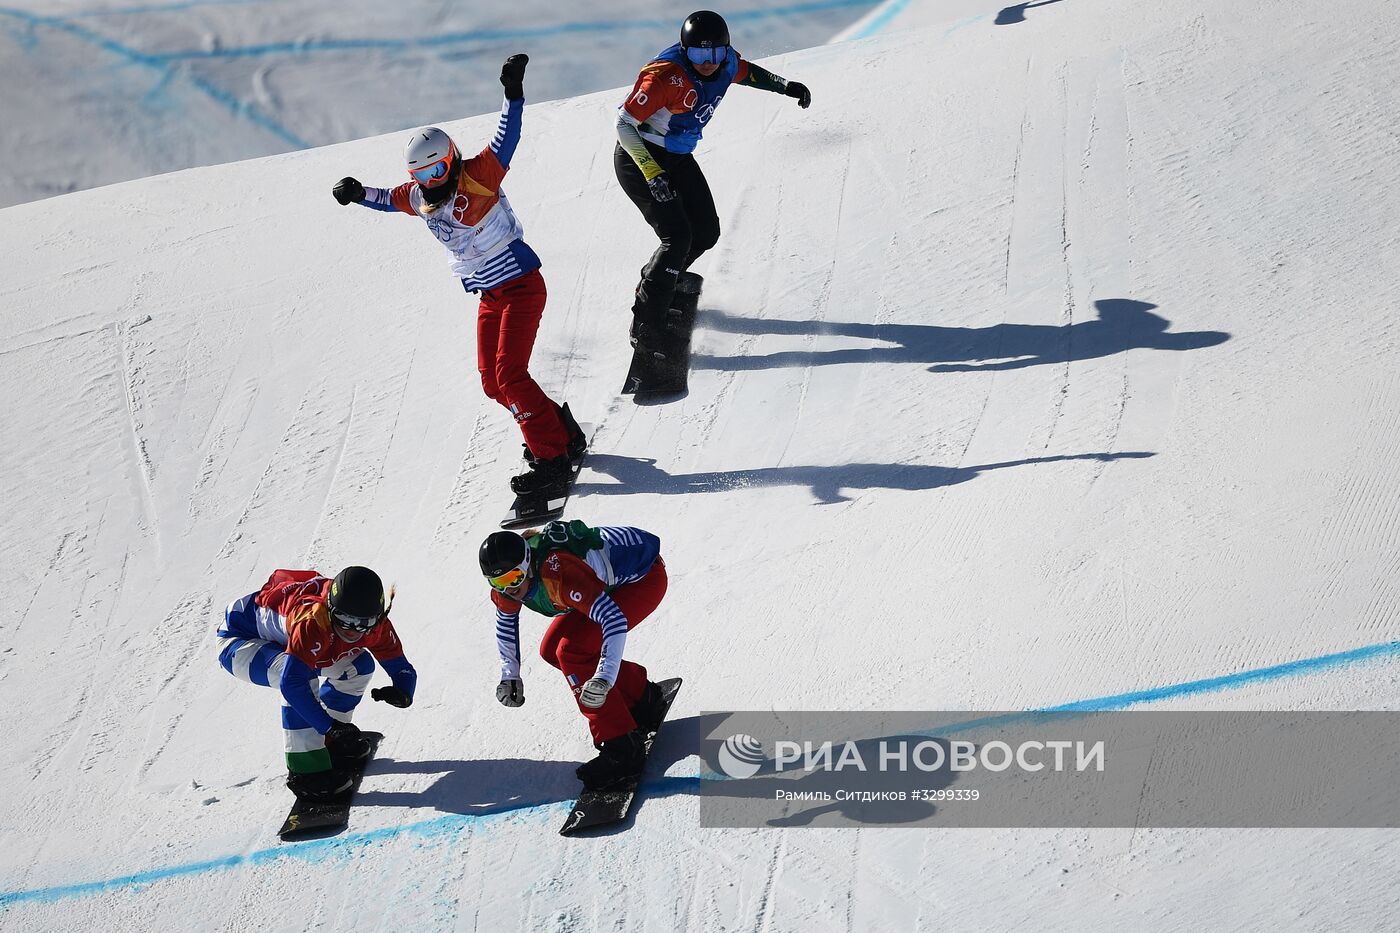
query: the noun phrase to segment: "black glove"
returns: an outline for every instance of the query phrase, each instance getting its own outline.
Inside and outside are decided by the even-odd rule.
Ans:
[[[352,177],[344,177],[333,188],[333,197],[343,206],[363,200],[366,194],[364,186],[356,179]]]
[[[337,722],[328,731],[325,737],[326,747],[336,754],[349,759],[367,757],[371,752],[370,743],[353,723]]]
[[[809,107],[811,102],[811,94],[808,88],[802,83],[793,81],[788,81],[786,87],[785,92],[786,96],[796,98],[798,102],[799,107],[805,109]]]
[[[523,688],[523,681],[519,679],[506,679],[501,681],[496,689],[496,697],[501,704],[508,707],[517,708],[524,705],[525,699]]]
[[[372,700],[384,702],[398,708],[408,708],[412,703],[412,697],[397,686],[387,686],[373,689],[371,693]]]
[[[675,199],[675,194],[670,185],[665,173],[661,173],[647,182],[649,189],[654,200],[659,203],[667,203]]]
[[[524,98],[523,85],[523,76],[529,59],[527,54],[518,53],[507,58],[503,64],[500,79],[504,89],[504,96],[509,100],[520,100]]]

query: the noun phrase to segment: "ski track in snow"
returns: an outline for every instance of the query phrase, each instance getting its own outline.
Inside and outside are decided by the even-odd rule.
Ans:
[[[130,336],[132,327],[118,323],[113,329],[118,357],[119,372],[128,424],[132,456],[141,492],[142,509],[149,527],[149,532],[156,545],[156,557],[160,560],[161,546],[161,524],[157,516],[153,486],[153,466],[143,434],[139,379],[133,359],[133,342]]]

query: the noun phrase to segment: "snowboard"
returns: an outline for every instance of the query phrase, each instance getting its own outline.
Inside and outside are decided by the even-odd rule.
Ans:
[[[602,789],[586,789],[576,801],[560,832],[564,836],[571,836],[583,831],[617,823],[625,819],[635,798],[652,747],[682,683],[680,677],[662,681],[658,685],[662,691],[665,707],[661,724],[646,739],[643,766],[636,775]]]
[[[334,834],[346,828],[354,796],[357,791],[364,773],[364,765],[354,772],[352,786],[338,797],[324,801],[308,801],[297,798],[278,834],[283,841],[294,841]],[[361,733],[371,746],[371,755],[365,759],[365,767],[371,761],[384,736],[380,733],[368,731]]]
[[[587,454],[586,448],[583,454],[571,462],[571,471],[566,488],[561,495],[550,497],[532,495],[515,497],[506,515],[499,522],[501,529],[514,529],[536,526],[560,517],[564,511]],[[591,423],[581,423],[577,426],[591,444],[594,427]]]
[[[630,395],[639,400],[663,396],[680,395],[688,391],[688,374],[690,358],[690,330],[682,330],[677,326],[670,326],[670,313],[668,313],[668,331],[674,340],[662,358],[652,352],[635,347],[633,355],[621,394]]]
[[[655,352],[634,347],[634,354],[621,393],[642,400],[663,396],[682,395],[688,391],[688,375],[691,352],[691,344],[703,279],[698,274],[682,273],[670,308],[665,317],[666,338],[659,357]]]

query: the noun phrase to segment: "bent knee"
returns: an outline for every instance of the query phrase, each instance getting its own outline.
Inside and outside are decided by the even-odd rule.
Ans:
[[[716,244],[720,235],[720,229],[718,217],[711,217],[695,225],[692,231],[691,244],[691,251],[697,254],[708,250]]]

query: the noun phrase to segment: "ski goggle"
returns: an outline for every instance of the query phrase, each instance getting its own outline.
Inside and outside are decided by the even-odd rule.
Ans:
[[[692,64],[715,64],[723,62],[729,54],[730,47],[726,45],[717,47],[686,47],[685,52],[687,57]]]
[[[351,615],[342,613],[333,613],[332,616],[337,625],[354,632],[368,632],[378,625],[384,615],[377,615],[368,617]]]
[[[527,566],[529,560],[528,556],[521,564],[495,576],[487,576],[488,581],[495,589],[504,590],[517,586],[527,578]]]
[[[410,170],[410,174],[418,183],[430,186],[446,177],[451,167],[451,154],[442,159],[423,167]]]

